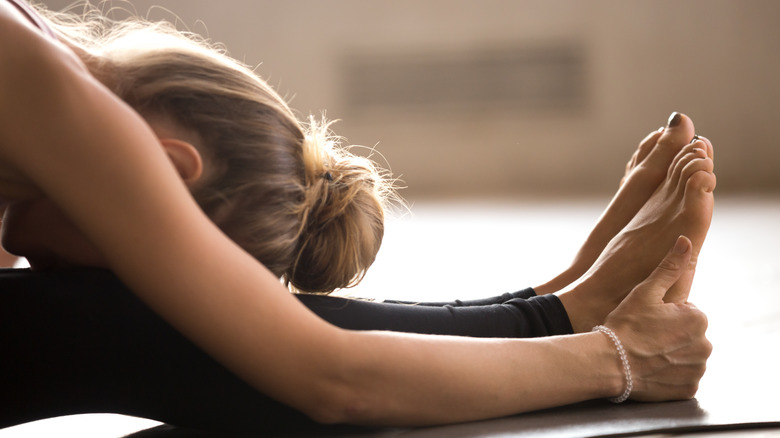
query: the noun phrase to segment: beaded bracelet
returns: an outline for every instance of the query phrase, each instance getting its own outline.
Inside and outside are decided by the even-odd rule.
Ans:
[[[608,400],[614,403],[621,403],[628,399],[633,389],[633,383],[630,365],[627,356],[626,352],[621,342],[615,333],[607,327],[602,325],[599,325],[593,328],[593,331],[598,331],[607,335],[615,345],[622,363],[626,381],[626,388],[620,396],[609,398]]]

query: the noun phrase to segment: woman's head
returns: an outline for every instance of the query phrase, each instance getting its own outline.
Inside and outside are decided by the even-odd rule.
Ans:
[[[380,171],[368,160],[354,155],[338,145],[330,133],[328,124],[311,119],[305,124],[300,123],[282,98],[250,70],[195,36],[182,34],[166,23],[149,23],[139,20],[112,22],[91,10],[89,19],[79,20],[55,14],[52,18],[63,38],[84,51],[79,53],[96,76],[144,117],[169,119],[179,127],[195,134],[197,147],[204,160],[203,180],[192,187],[192,194],[205,213],[232,239],[296,289],[311,292],[326,292],[355,284],[374,260],[383,236],[384,200],[389,186]]]

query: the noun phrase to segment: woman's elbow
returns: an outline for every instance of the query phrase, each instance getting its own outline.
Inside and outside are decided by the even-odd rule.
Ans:
[[[358,383],[359,379],[356,374],[347,371],[345,366],[335,373],[326,372],[324,376],[317,377],[317,381],[313,382],[301,399],[299,409],[315,422],[323,424],[363,424],[372,423],[371,419],[375,418],[379,409],[376,394],[372,394],[368,388]]]
[[[362,356],[363,349],[357,348],[352,341],[341,345],[347,348],[334,349],[323,355],[315,363],[316,369],[307,374],[307,382],[298,381],[297,390],[298,394],[294,395],[296,407],[314,421],[323,424],[374,424],[383,410],[381,405],[384,399],[380,392],[373,389],[373,383],[376,379],[372,374],[373,367]],[[343,332],[348,339],[352,333]]]
[[[374,410],[370,408],[371,404],[367,399],[352,395],[330,393],[321,398],[318,398],[318,402],[311,405],[305,408],[304,412],[309,418],[318,423],[330,425],[337,424],[367,424],[372,422],[369,419],[374,416],[370,414]]]

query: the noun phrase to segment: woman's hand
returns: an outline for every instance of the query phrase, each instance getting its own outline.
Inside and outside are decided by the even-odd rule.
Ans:
[[[688,302],[667,303],[662,300],[670,287],[683,277],[691,255],[691,241],[681,235],[673,248],[646,280],[636,286],[620,305],[608,316],[605,325],[613,329],[624,344],[633,376],[634,390],[630,398],[641,401],[655,401],[693,398],[698,388],[698,384],[705,371],[707,361],[713,347],[705,336],[707,319],[703,312]]]

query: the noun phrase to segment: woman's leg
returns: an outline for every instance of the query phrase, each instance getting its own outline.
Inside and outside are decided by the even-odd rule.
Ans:
[[[34,273],[25,270],[1,270],[0,278],[0,428],[47,417],[90,412],[111,412],[139,416],[190,428],[267,432],[309,427],[315,425],[302,415],[253,390],[182,336],[151,311],[109,272],[96,269],[79,269],[67,271]],[[562,306],[556,297],[534,297],[531,289],[486,300],[420,305],[359,301],[323,296],[299,296],[301,301],[322,317],[347,329],[374,329],[476,336],[513,336],[570,333],[571,327]]]
[[[555,295],[537,296],[531,288],[522,291],[480,300],[431,303],[419,303],[395,301],[375,302],[317,295],[298,295],[299,299],[322,318],[342,328],[361,330],[385,330],[415,333],[452,335],[476,337],[535,337],[568,334],[572,333],[572,328],[565,310],[559,299]]]

